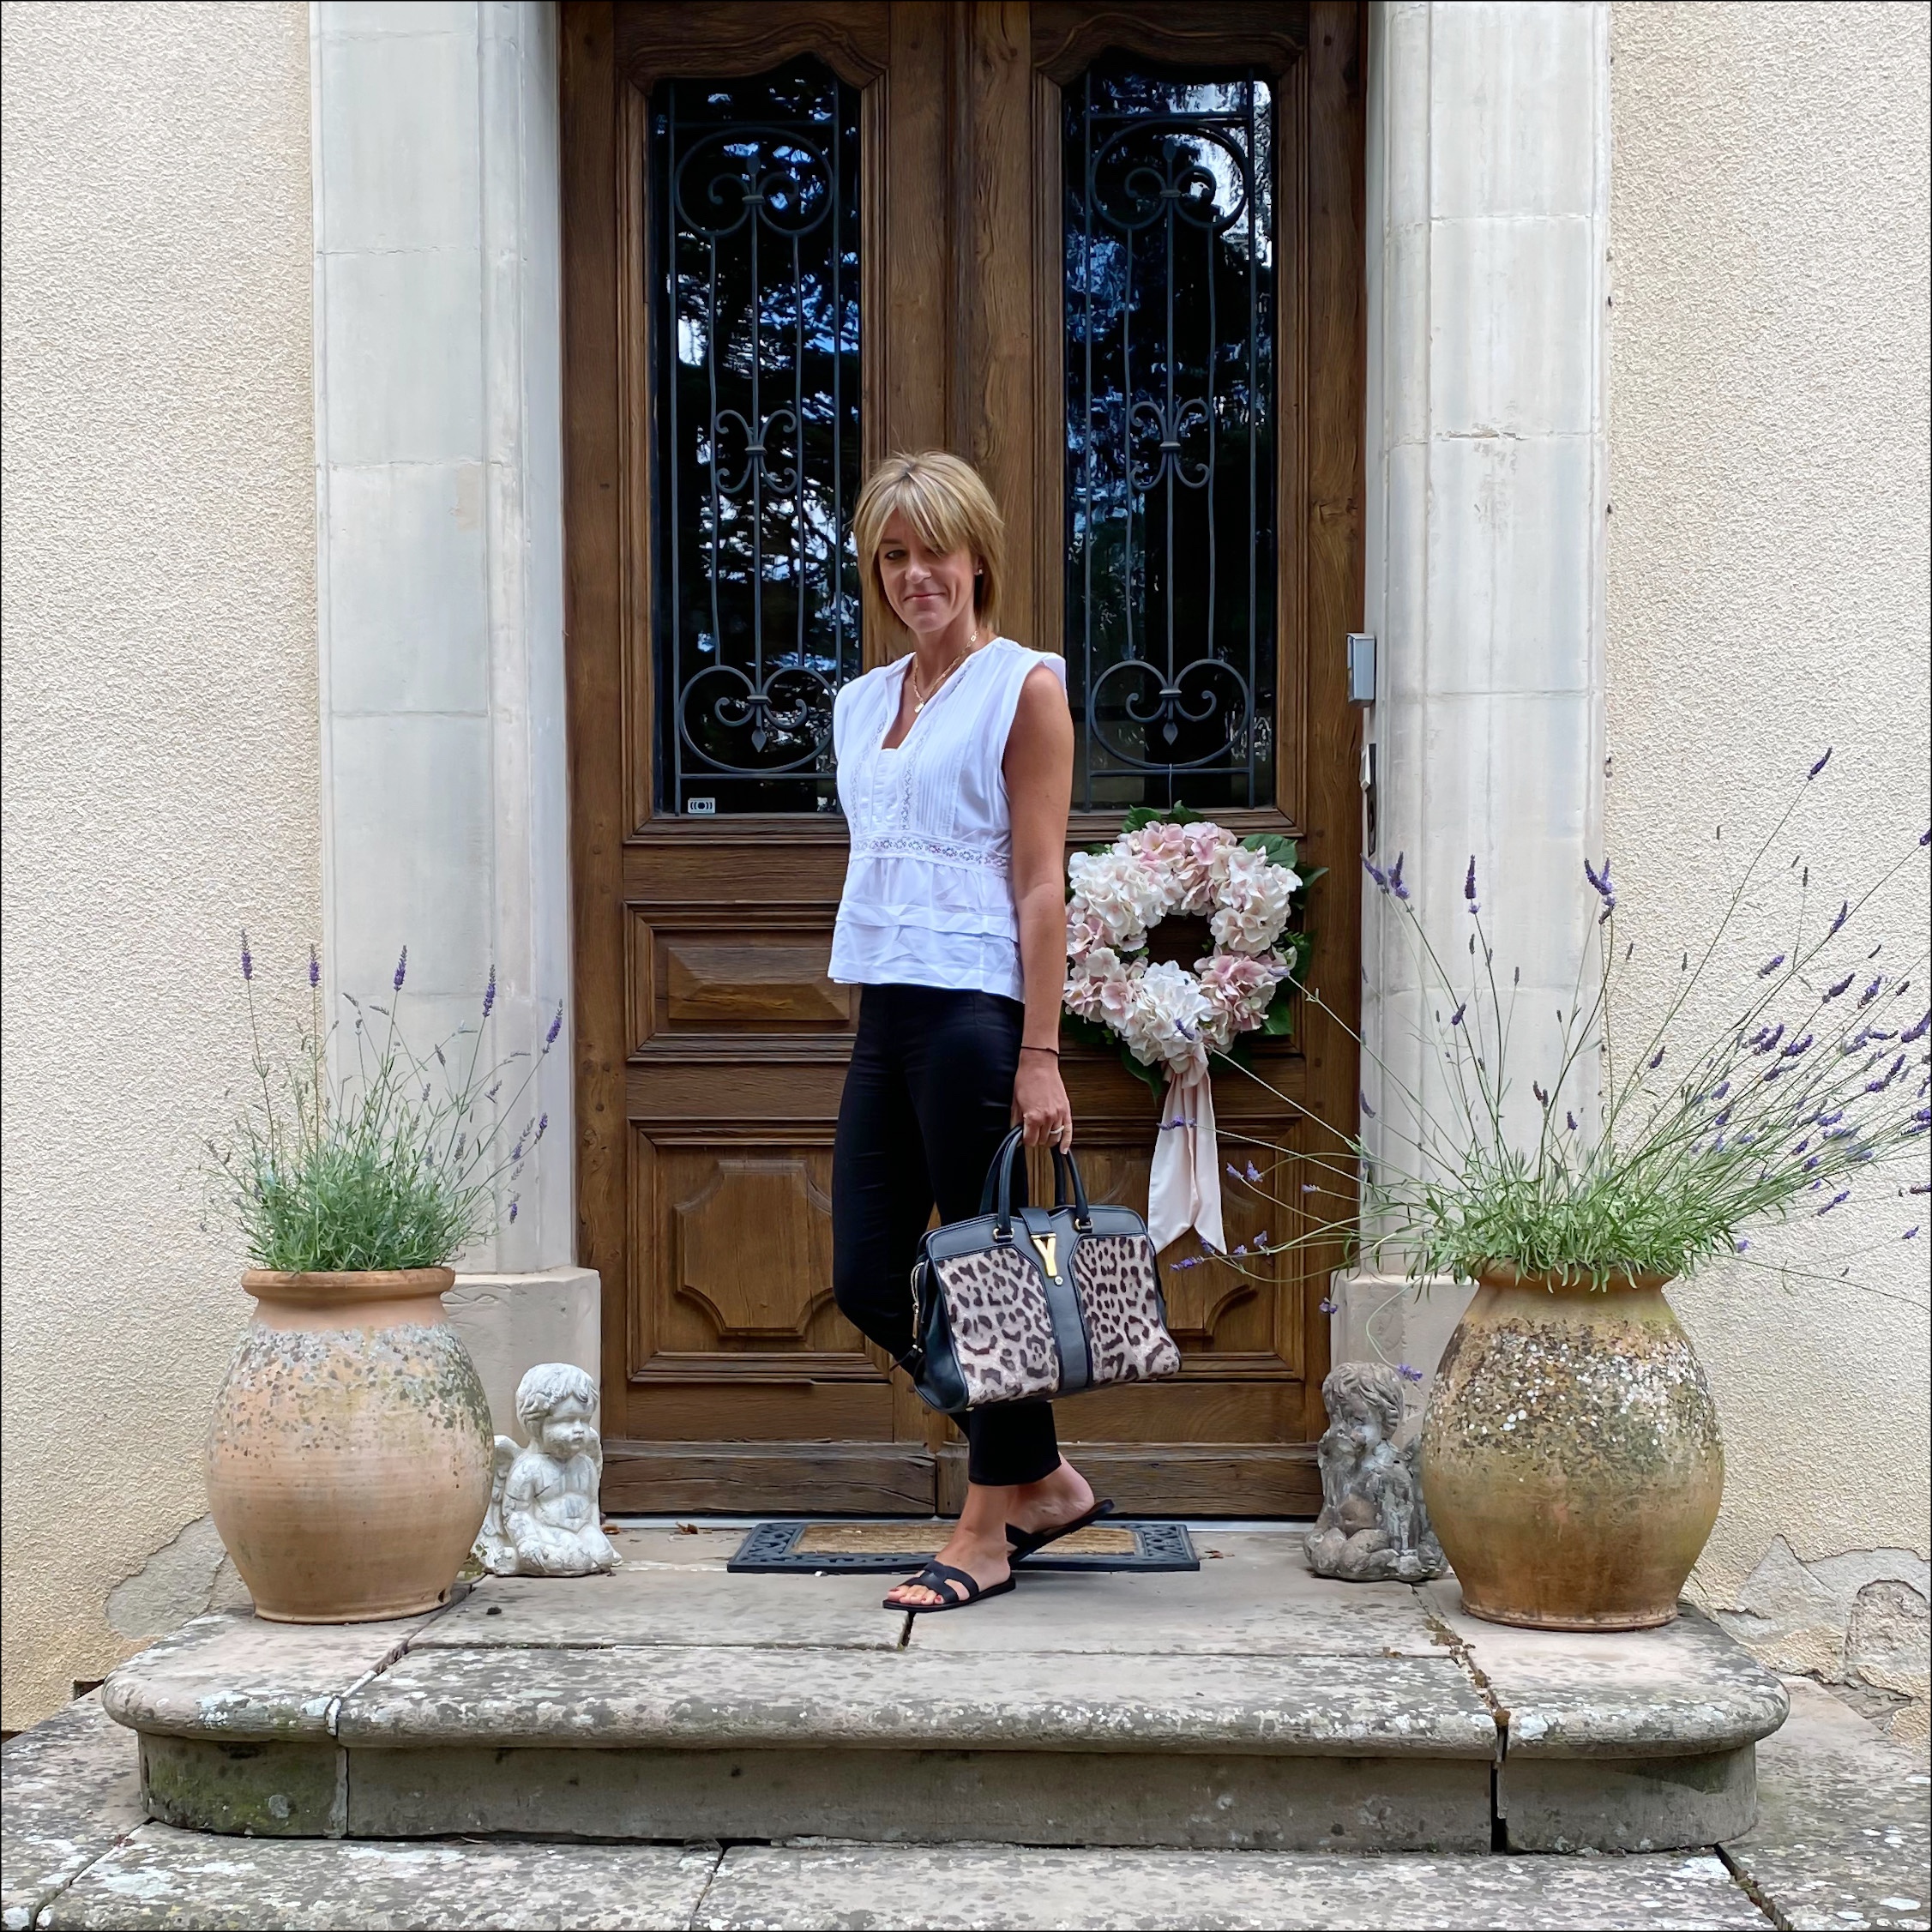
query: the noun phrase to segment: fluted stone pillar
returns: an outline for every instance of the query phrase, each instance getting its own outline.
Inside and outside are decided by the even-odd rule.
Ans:
[[[533,1170],[500,1204],[500,1232],[466,1260],[451,1310],[470,1335],[502,1429],[516,1375],[534,1359],[569,1359],[597,1373],[597,1276],[575,1267],[569,1038],[569,893],[563,648],[559,208],[556,9],[538,1],[322,0],[311,9],[316,258],[316,444],[325,839],[325,953],[332,990],[382,996],[406,943],[408,1003],[424,1034],[478,1018],[493,967],[497,1050],[538,1053],[562,1006],[564,1026],[509,1129],[547,1112],[551,1122]]]
[[[1512,1062],[1519,1105],[1533,1108],[1529,1080],[1549,1076],[1556,1020],[1588,974],[1592,912],[1578,894],[1600,820],[1604,734],[1602,654],[1609,138],[1608,5],[1538,0],[1393,0],[1372,10],[1368,144],[1367,628],[1379,637],[1377,692],[1368,734],[1376,749],[1376,864],[1403,858],[1405,882],[1435,951],[1454,975],[1471,968],[1465,876],[1474,858],[1483,913],[1505,995],[1521,970]],[[1406,1090],[1441,1110],[1445,1088],[1427,1032],[1438,1001],[1393,906],[1372,888],[1363,895],[1365,1134],[1388,1157],[1414,1126]],[[1385,1346],[1411,1349],[1429,1369],[1459,1303],[1437,1291],[1422,1309],[1376,1280],[1340,1279],[1333,1341],[1337,1359],[1369,1354],[1362,1325],[1381,1305]]]

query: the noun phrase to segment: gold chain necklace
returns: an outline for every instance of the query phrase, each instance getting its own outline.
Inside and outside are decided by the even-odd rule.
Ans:
[[[924,688],[918,675],[918,667],[916,654],[908,670],[915,701],[913,714],[916,719],[930,698],[978,647],[977,630],[972,641],[948,666],[946,670],[929,690]]]

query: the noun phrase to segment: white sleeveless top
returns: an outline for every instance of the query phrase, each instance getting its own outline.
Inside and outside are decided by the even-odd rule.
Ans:
[[[998,637],[971,655],[929,700],[899,747],[888,750],[881,743],[897,716],[911,654],[866,673],[840,689],[833,722],[839,795],[851,833],[851,852],[834,939],[828,977],[841,984],[899,984],[1025,996],[1010,874],[1012,828],[1002,762],[1023,683],[1036,665],[1049,664],[1065,685],[1064,660]]]

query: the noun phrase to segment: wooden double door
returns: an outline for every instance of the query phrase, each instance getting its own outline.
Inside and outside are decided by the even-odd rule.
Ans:
[[[570,4],[563,7],[566,476],[580,1259],[604,1279],[605,1506],[616,1510],[907,1513],[957,1506],[964,1445],[839,1315],[831,1297],[830,1148],[859,996],[826,976],[846,848],[828,744],[831,695],[890,648],[864,629],[848,525],[864,471],[889,451],[946,446],[975,462],[1003,506],[1010,534],[1007,634],[1067,653],[1080,749],[1069,850],[1111,837],[1133,805],[1181,801],[1239,829],[1287,833],[1310,870],[1311,984],[1351,1024],[1359,977],[1357,724],[1345,699],[1344,635],[1361,622],[1363,20],[1354,0],[1206,5],[951,0]],[[1256,1516],[1313,1511],[1332,1249],[1174,1267],[1200,1252],[1190,1235],[1163,1258],[1184,1373],[1170,1384],[1087,1395],[1061,1410],[1062,1435],[1098,1486],[1127,1508]],[[1230,1246],[1296,1231],[1326,1196],[1334,1132],[1355,1126],[1357,1068],[1351,1031],[1304,1004],[1292,1038],[1216,1076]],[[1144,1207],[1158,1104],[1113,1056],[1068,1042],[1064,1066],[1091,1193]]]

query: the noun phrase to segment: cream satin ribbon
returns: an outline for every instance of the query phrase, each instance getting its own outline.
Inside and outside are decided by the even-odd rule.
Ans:
[[[1204,1069],[1177,1079],[1171,1070],[1151,1170],[1147,1225],[1157,1253],[1192,1226],[1207,1247],[1225,1253],[1218,1145],[1208,1073]]]

